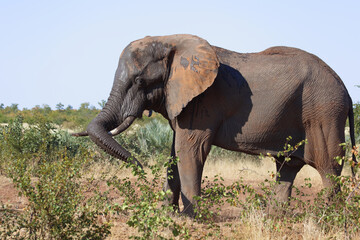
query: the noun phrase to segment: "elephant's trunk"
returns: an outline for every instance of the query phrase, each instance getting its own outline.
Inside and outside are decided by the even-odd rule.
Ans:
[[[126,64],[121,60],[115,76],[115,80],[109,98],[101,112],[91,121],[87,128],[86,132],[74,134],[76,136],[84,136],[88,135],[94,143],[98,145],[102,149],[109,154],[123,161],[128,162],[130,161],[140,167],[141,165],[136,158],[135,158],[112,137],[124,131],[128,128],[143,109],[142,104],[145,100],[136,98],[143,95],[137,93],[137,88],[133,86],[131,82],[127,81],[128,71]]]
[[[87,132],[92,141],[96,143],[99,147],[109,154],[123,161],[128,162],[130,161],[138,166],[142,167],[142,166],[135,157],[132,157],[131,154],[116,141],[112,137],[109,133],[105,126],[104,122],[96,118],[88,125]],[[117,129],[123,126],[120,130],[124,131],[128,127],[130,126],[130,122],[134,121],[135,117],[129,117],[124,120],[125,125],[121,124]],[[117,135],[121,132],[117,130]]]

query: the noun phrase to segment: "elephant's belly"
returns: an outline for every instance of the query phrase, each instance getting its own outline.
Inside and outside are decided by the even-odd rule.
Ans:
[[[300,141],[304,140],[305,134],[301,127],[294,126],[283,123],[267,124],[260,123],[254,124],[245,124],[242,126],[239,124],[229,122],[220,126],[216,134],[213,144],[228,150],[237,151],[253,154],[265,154],[269,153],[274,154],[283,150],[289,136],[293,137],[290,144],[294,145]]]

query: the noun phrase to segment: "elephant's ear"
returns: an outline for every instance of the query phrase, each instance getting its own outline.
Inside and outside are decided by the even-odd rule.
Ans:
[[[209,87],[212,85],[217,75],[219,63],[216,53],[207,41],[196,36],[190,35],[172,35],[168,40],[175,45],[175,52],[170,67],[170,71],[167,83],[165,86],[166,102],[166,108],[170,119],[173,119],[178,116],[181,112],[192,99],[205,91]]]

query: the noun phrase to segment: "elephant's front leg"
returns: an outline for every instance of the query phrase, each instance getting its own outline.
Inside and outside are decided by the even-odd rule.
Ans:
[[[196,203],[195,196],[200,196],[201,190],[201,181],[204,164],[211,147],[211,134],[206,130],[194,130],[182,129],[176,133],[175,149],[179,158],[178,167],[181,185],[181,198],[184,206],[183,213],[189,216],[194,217],[195,215],[194,208],[197,204]]]
[[[171,158],[169,161],[169,165],[167,169],[167,181],[165,182],[164,189],[166,191],[170,189],[171,193],[168,204],[172,205],[174,209],[174,211],[179,211],[179,199],[181,186],[180,185],[180,180],[177,163],[175,160],[176,156],[175,149],[175,131],[173,134],[173,139],[171,151]]]

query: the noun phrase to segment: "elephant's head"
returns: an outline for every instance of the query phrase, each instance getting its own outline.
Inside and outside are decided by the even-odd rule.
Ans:
[[[170,35],[172,36],[148,37],[132,42],[124,49],[121,55],[110,95],[106,104],[97,117],[88,125],[86,133],[74,134],[78,136],[89,135],[92,140],[104,150],[113,156],[125,161],[130,157],[130,153],[123,148],[111,137],[120,133],[130,126],[137,117],[141,117],[142,113],[145,109],[159,111],[171,120],[177,117],[191,100],[206,90],[215,80],[219,63],[216,54],[208,42],[198,37],[190,35]]]

